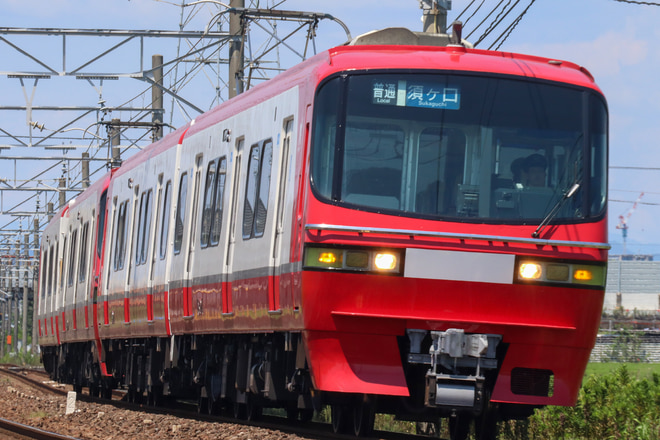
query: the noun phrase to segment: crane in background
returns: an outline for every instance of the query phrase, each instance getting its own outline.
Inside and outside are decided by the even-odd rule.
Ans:
[[[628,209],[625,213],[619,216],[619,223],[616,227],[617,229],[621,229],[622,233],[623,243],[623,250],[622,254],[625,255],[627,254],[626,248],[627,234],[629,226],[628,227],[627,221],[635,210],[637,206],[644,194],[643,191],[635,201],[632,206],[632,207]]]

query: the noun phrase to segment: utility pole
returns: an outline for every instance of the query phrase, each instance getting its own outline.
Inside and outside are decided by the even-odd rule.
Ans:
[[[153,78],[155,85],[152,85],[152,121],[154,125],[153,132],[152,141],[155,142],[163,137],[163,129],[162,125],[163,121],[163,85],[163,55],[152,55],[152,67],[154,78]]]
[[[66,177],[61,177],[59,180],[59,205],[58,209],[62,209],[66,203]]]
[[[111,163],[111,167],[114,168],[121,166],[121,152],[119,147],[120,143],[120,138],[121,130],[119,125],[121,120],[117,118],[113,118],[111,121],[111,126],[109,132],[111,151],[112,158]]]
[[[14,353],[18,354],[18,339],[19,317],[19,300],[18,296],[19,282],[19,268],[18,263],[20,251],[19,242],[17,239],[15,243],[14,260],[13,266],[14,268],[14,273],[12,277],[12,286],[14,306],[14,317],[13,321],[14,327],[13,332],[14,334],[12,339],[13,349]]]
[[[90,186],[89,171],[89,153],[87,152],[83,152],[81,156],[82,156],[81,168],[82,174],[82,188],[85,189],[89,187]]]
[[[232,39],[229,45],[229,61],[228,84],[228,94],[229,98],[235,97],[243,92],[243,66],[244,62],[243,43],[243,28],[242,17],[236,13],[231,13],[229,20],[230,35]],[[230,5],[231,8],[244,8],[245,4],[245,0],[231,0]]]
[[[451,10],[451,0],[420,0],[420,7],[423,11],[423,32],[428,33],[444,34],[447,33],[447,14],[448,10]]]
[[[24,356],[27,352],[27,347],[28,343],[27,334],[28,310],[29,306],[28,295],[28,265],[27,261],[29,257],[29,236],[26,232],[24,236],[24,263],[18,267],[22,266],[24,271],[23,274],[18,274],[23,280],[23,293],[22,328],[22,340],[21,352]]]
[[[1,320],[0,325],[0,358],[4,357],[5,351],[5,329],[6,317],[5,313],[7,301],[4,297],[0,299],[0,316]]]
[[[38,250],[34,254],[36,263],[33,266],[33,270],[32,274],[33,280],[33,304],[32,327],[32,337],[31,354],[37,354],[38,332],[37,320],[38,296],[39,291],[38,286],[38,275],[40,266],[39,255],[39,218],[34,218],[34,235],[33,248]]]

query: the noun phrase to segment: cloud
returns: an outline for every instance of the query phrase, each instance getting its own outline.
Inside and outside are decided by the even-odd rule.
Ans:
[[[620,74],[623,68],[644,63],[649,59],[649,42],[623,33],[608,32],[591,41],[538,45],[519,45],[507,49],[515,52],[530,53],[574,62],[587,68],[598,78],[616,76]]]

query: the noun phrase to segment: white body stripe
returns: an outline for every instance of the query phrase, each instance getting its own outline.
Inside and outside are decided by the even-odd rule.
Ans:
[[[479,282],[502,284],[513,284],[515,254],[486,254],[474,252],[446,251],[419,249],[406,249],[404,276],[410,278],[434,279],[443,280]]]

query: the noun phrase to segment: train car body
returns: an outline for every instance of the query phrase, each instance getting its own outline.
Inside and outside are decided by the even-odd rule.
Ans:
[[[239,416],[256,417],[263,406],[281,406],[293,417],[307,418],[321,404],[331,404],[334,430],[365,434],[373,423],[373,412],[389,412],[410,420],[427,421],[450,415],[453,438],[464,438],[469,422],[476,420],[480,438],[490,438],[494,419],[526,416],[537,406],[574,404],[600,321],[606,270],[607,106],[590,73],[574,64],[535,57],[470,49],[460,46],[356,45],[333,48],[225,103],[134,156],[78,198],[46,228],[43,241],[39,320],[44,359],[56,378],[98,391],[124,385],[135,400],[145,393],[155,404],[163,394],[198,397],[200,406],[214,412],[224,402]],[[88,258],[71,269],[57,241],[77,241],[72,235],[78,224]],[[89,353],[89,365],[77,366],[66,353]],[[58,278],[67,281],[62,293],[54,293]],[[84,219],[93,220],[85,233]],[[60,318],[63,332],[54,331]]]

